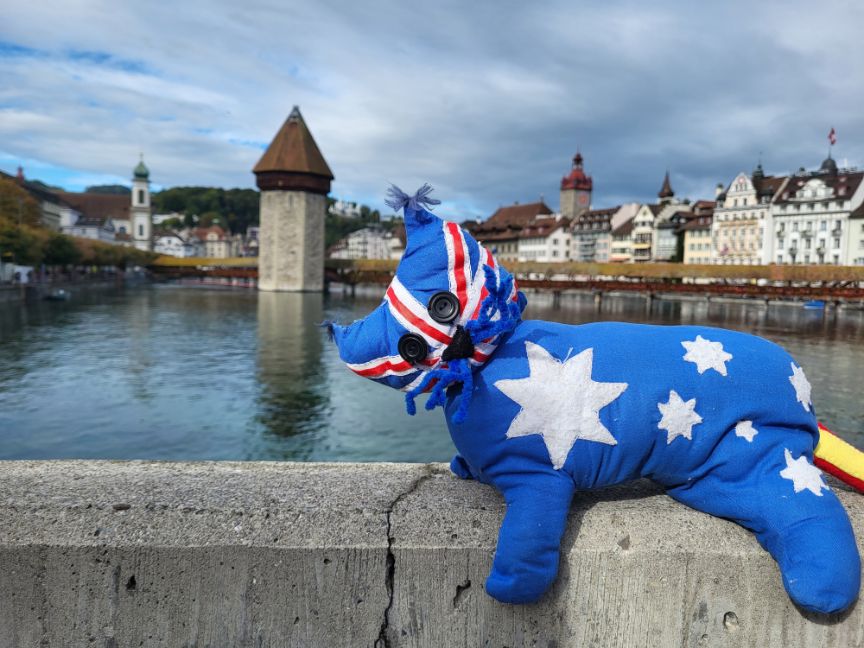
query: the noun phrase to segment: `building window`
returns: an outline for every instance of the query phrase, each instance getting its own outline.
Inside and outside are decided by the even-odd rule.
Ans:
[[[143,237],[144,235],[144,229],[143,224],[139,224],[138,229],[138,233],[139,237]]]
[[[833,247],[835,248],[839,248],[840,246],[840,239],[839,237],[835,237],[833,240]]]
[[[820,231],[827,231],[827,221],[823,220],[821,221],[820,222]]]
[[[144,190],[139,188],[138,193],[138,204],[143,205],[145,202],[145,197]]]

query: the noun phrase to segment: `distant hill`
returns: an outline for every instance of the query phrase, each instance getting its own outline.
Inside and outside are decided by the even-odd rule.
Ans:
[[[122,195],[131,195],[131,189],[123,185],[111,184],[113,185],[95,185],[86,187],[85,193],[105,194]]]

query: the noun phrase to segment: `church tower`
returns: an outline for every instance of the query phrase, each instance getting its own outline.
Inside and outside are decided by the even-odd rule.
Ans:
[[[263,291],[322,291],[324,284],[324,229],[327,205],[326,201],[333,175],[304,121],[296,105],[253,170],[260,192],[259,273],[258,288]]]
[[[149,171],[143,161],[143,155],[133,171],[130,217],[131,232],[134,248],[148,251],[152,249],[152,222],[149,180]]]
[[[659,204],[668,204],[672,202],[675,194],[671,186],[671,184],[668,170],[667,169],[660,192],[658,192]]]
[[[593,184],[592,178],[585,174],[583,167],[583,157],[578,150],[573,159],[573,166],[569,175],[562,177],[560,191],[560,211],[563,216],[571,219],[576,218],[590,209],[591,203],[591,195]]]

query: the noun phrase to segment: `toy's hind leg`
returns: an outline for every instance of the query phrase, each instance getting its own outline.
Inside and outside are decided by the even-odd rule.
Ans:
[[[538,475],[528,478],[524,474],[516,476],[516,483],[510,487],[496,483],[502,491],[507,503],[507,510],[501,527],[492,569],[486,583],[486,591],[497,600],[506,603],[529,603],[537,601],[545,592],[557,576],[561,540],[574,490],[572,479],[567,476]]]
[[[833,492],[824,487],[812,464],[812,457],[801,432],[777,431],[772,435],[769,430],[760,428],[761,444],[735,448],[733,458],[729,456],[729,443],[747,444],[744,439],[726,436],[715,453],[725,457],[703,477],[667,491],[672,497],[692,507],[720,517],[731,519],[753,531],[760,543],[777,560],[788,595],[801,607],[823,613],[839,612],[851,605],[857,597],[860,584],[860,561],[852,528],[845,510]]]

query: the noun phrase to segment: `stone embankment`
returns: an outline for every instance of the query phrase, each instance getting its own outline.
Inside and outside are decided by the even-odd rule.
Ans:
[[[864,610],[860,604],[842,616],[830,617],[802,613],[788,601],[775,565],[750,534],[733,524],[684,508],[647,483],[579,495],[573,505],[557,584],[539,604],[519,607],[498,604],[482,591],[504,509],[502,500],[489,486],[456,480],[442,465],[394,464],[76,462],[0,462],[0,646],[150,646],[219,647],[510,646],[564,647],[569,646],[675,647],[684,646],[812,646],[846,648],[864,645]],[[842,492],[860,538],[864,538],[864,497]]]

